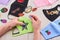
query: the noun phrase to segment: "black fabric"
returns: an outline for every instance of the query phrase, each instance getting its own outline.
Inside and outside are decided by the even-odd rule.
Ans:
[[[27,29],[28,31],[27,26],[29,24],[24,22],[24,21],[22,22],[26,25],[22,25],[22,30]]]
[[[18,15],[19,13],[23,13],[24,12],[26,7],[27,7],[28,1],[29,0],[25,0],[24,3],[21,3],[17,2],[17,0],[15,2],[11,4],[11,7],[8,15],[12,15],[18,17],[20,17]],[[18,7],[19,9],[19,11],[17,11],[14,13],[11,12],[17,9]]]
[[[57,5],[56,7],[49,9],[44,9],[43,12],[46,17],[51,21],[53,21],[57,18],[59,17],[60,13],[60,11],[57,10],[58,7],[60,7],[60,5]],[[49,12],[54,11],[56,11],[54,10],[58,11],[58,14],[48,15],[47,10]]]

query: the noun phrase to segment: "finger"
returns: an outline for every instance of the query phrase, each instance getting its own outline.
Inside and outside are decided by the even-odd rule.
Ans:
[[[18,21],[18,17],[13,17],[15,18],[11,18],[11,20],[17,19]]]
[[[30,15],[36,22],[38,19],[38,17],[34,15]]]
[[[24,25],[24,23],[22,22],[17,22],[19,26],[20,25]]]
[[[30,19],[33,21],[31,22],[35,22],[34,18],[30,16]]]

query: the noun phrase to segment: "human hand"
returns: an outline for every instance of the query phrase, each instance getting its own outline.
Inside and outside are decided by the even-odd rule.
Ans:
[[[17,25],[24,25],[24,23],[18,21],[18,19],[20,18],[16,17],[12,19],[11,20],[11,21],[7,23],[7,24],[9,28],[10,29],[11,29]]]
[[[32,24],[35,32],[36,31],[40,31],[41,22],[38,17],[34,15],[29,15],[31,16]]]

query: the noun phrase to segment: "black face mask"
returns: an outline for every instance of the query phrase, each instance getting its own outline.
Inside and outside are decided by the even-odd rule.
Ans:
[[[60,7],[60,5],[57,5],[57,6],[51,9],[44,9],[43,12],[46,17],[51,21],[53,21],[57,18],[58,18],[60,14],[60,10],[58,10]]]
[[[25,9],[27,6],[29,0],[24,0],[24,2],[22,3],[18,2],[18,0],[17,0],[13,3],[12,4],[8,15],[12,15],[18,17],[20,16],[17,14],[22,13],[26,10]]]

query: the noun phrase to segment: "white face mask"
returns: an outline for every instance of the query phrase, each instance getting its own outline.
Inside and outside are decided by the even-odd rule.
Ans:
[[[50,5],[56,2],[57,1],[59,0],[35,0],[34,2],[36,7],[40,7]]]

